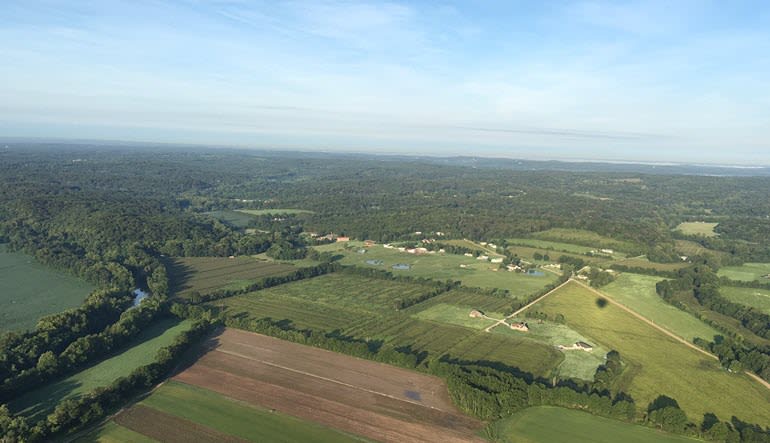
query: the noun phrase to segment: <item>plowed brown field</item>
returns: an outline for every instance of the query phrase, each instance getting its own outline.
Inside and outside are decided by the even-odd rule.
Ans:
[[[406,442],[418,441],[453,442],[482,441],[474,434],[483,424],[462,414],[451,402],[445,384],[440,379],[399,368],[280,340],[263,335],[231,329],[227,329],[212,340],[212,350],[185,371],[175,377],[178,381],[202,387],[242,401],[265,407],[379,441]]]

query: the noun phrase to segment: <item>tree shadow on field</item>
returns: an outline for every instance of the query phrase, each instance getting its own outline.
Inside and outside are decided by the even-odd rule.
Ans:
[[[601,309],[605,308],[608,304],[608,301],[604,298],[598,297],[595,302],[598,308],[599,307]]]

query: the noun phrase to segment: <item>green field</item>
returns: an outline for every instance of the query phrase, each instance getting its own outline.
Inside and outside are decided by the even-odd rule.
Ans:
[[[124,443],[128,442],[135,443],[153,443],[157,441],[150,438],[114,423],[112,420],[74,441],[78,443]]]
[[[216,211],[213,211],[202,213],[212,217],[220,221],[225,224],[238,228],[247,228],[254,219],[254,216],[237,211],[231,210],[220,210]]]
[[[256,442],[293,442],[310,441],[322,443],[327,442],[358,442],[367,440],[275,411],[266,410],[234,400],[208,390],[177,382],[171,381],[156,390],[139,404],[164,413],[180,418],[233,437]],[[80,441],[105,441],[101,438],[115,436],[117,426],[123,434],[123,428],[112,423]],[[151,418],[147,423],[148,428],[153,425]]]
[[[471,318],[469,315],[470,310],[466,308],[444,303],[440,303],[434,305],[427,309],[421,311],[414,315],[418,319],[458,325],[476,329],[483,329],[496,322],[485,318]],[[503,314],[495,312],[482,311],[488,316],[495,319],[503,319]]]
[[[217,257],[185,257],[165,260],[168,269],[171,286],[171,291],[174,296],[185,298],[195,291],[201,294],[205,294],[220,289],[240,289],[262,278],[274,276],[286,275],[295,270],[294,266],[271,261],[263,261],[248,257],[221,258]]]
[[[9,407],[14,413],[18,413],[30,418],[33,422],[41,419],[51,412],[58,402],[66,399],[78,397],[96,388],[109,385],[117,378],[128,375],[136,368],[152,363],[155,359],[155,355],[158,349],[170,345],[177,336],[191,326],[192,322],[167,319],[157,322],[140,333],[136,340],[136,345],[95,365],[62,380],[45,385],[22,396],[10,402]]]
[[[544,240],[581,245],[594,249],[607,248],[622,251],[627,251],[635,249],[634,244],[626,241],[622,241],[607,237],[591,231],[576,229],[555,228],[535,233],[534,232],[533,237]]]
[[[0,303],[3,307],[0,311],[0,332],[25,330],[34,328],[39,318],[71,308],[79,306],[95,287],[75,277],[58,272],[36,262],[33,257],[20,253],[6,251],[6,245],[0,244]]]
[[[730,287],[724,286],[720,288],[720,294],[734,302],[753,307],[758,309],[770,315],[770,291],[768,290],[750,288]]]
[[[745,263],[741,266],[729,266],[719,269],[717,276],[731,278],[729,279],[740,281],[753,281],[757,280],[766,282],[770,281],[766,276],[770,275],[770,263]]]
[[[511,313],[512,300],[508,297],[496,296],[473,292],[461,289],[453,289],[407,309],[406,312],[417,312],[427,309],[436,304],[449,304],[466,309],[466,316],[472,308],[487,312]]]
[[[542,276],[533,276],[499,269],[499,264],[478,260],[473,257],[453,254],[429,254],[417,255],[400,252],[396,249],[387,249],[380,245],[365,249],[367,253],[359,254],[358,250],[362,248],[363,242],[348,242],[354,247],[346,248],[344,244],[337,243],[316,247],[320,252],[328,251],[343,255],[342,264],[376,268],[389,271],[396,275],[402,274],[417,277],[422,277],[440,280],[460,280],[464,286],[472,287],[508,289],[513,297],[526,297],[542,289],[556,280],[558,275],[547,272]],[[411,270],[393,270],[391,266],[398,263],[411,264]],[[381,260],[383,265],[371,265],[366,263],[367,260]]]
[[[714,230],[719,223],[699,222],[683,222],[678,225],[675,229],[687,235],[699,235],[707,237],[713,237],[718,235]]]
[[[528,408],[509,417],[490,424],[483,434],[491,440],[502,443],[614,443],[618,442],[631,443],[672,443],[700,441],[681,436],[677,436],[642,426],[596,416],[580,411],[562,408],[541,406]]]
[[[630,268],[639,268],[650,269],[660,271],[676,271],[685,267],[689,266],[689,263],[683,262],[661,263],[651,262],[645,257],[635,257],[631,258],[625,259],[612,262],[604,263],[605,267],[611,264],[616,264],[626,266]]]
[[[656,293],[655,285],[664,278],[628,273],[622,273],[611,283],[601,288],[601,291],[607,294],[617,301],[637,312],[677,335],[691,342],[696,336],[712,342],[714,335],[720,335],[720,332],[692,315],[666,302]]]
[[[707,411],[714,413],[722,420],[728,420],[734,415],[746,421],[768,426],[770,422],[770,408],[758,408],[754,406],[770,403],[770,390],[743,374],[731,374],[722,369],[718,361],[710,358],[665,335],[639,319],[611,304],[600,304],[595,294],[573,282],[537,304],[534,309],[553,315],[560,313],[565,315],[567,325],[590,339],[589,343],[599,344],[605,348],[618,351],[633,377],[618,387],[632,396],[641,409],[661,394],[675,398],[692,421],[699,422]]]
[[[520,317],[511,320],[526,322],[529,328],[529,332],[516,331],[502,325],[495,327],[491,332],[508,336],[522,337],[544,343],[553,348],[559,345],[571,345],[578,341],[591,342],[590,340],[568,326],[548,321],[541,322],[537,320]],[[594,347],[590,352],[575,350],[557,351],[564,355],[563,360],[556,369],[555,374],[561,378],[575,378],[592,381],[597,368],[604,363],[604,358],[609,350],[596,343],[591,343]]]
[[[252,216],[273,215],[289,215],[310,214],[314,213],[313,211],[298,209],[278,208],[273,209],[239,209],[235,211],[240,213],[247,214]]]
[[[529,246],[529,247],[577,254],[583,255],[595,249],[590,247],[561,242],[550,241],[533,238],[512,238],[508,240],[509,245]]]

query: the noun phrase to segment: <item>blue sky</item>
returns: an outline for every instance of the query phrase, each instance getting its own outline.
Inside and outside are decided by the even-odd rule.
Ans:
[[[56,137],[154,141],[301,149],[448,155],[458,154],[537,158],[712,162],[739,164],[770,164],[770,3],[731,1],[475,1],[471,2],[215,1],[3,0],[0,4],[0,136]]]

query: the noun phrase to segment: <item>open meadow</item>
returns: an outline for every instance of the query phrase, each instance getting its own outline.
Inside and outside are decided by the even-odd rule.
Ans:
[[[175,296],[185,298],[193,292],[204,294],[220,289],[239,289],[262,278],[289,274],[296,269],[293,266],[271,261],[263,261],[248,257],[223,258],[219,257],[183,257],[183,258],[166,259],[171,285],[171,293]]]
[[[724,286],[720,288],[720,294],[734,302],[753,307],[762,311],[770,315],[770,290]]]
[[[484,430],[484,434],[494,441],[502,443],[614,443],[618,442],[631,443],[683,443],[701,441],[671,434],[642,426],[596,416],[580,411],[562,408],[542,406],[528,408],[509,417],[492,423]]]
[[[344,243],[337,243],[315,247],[322,252],[326,251],[343,255],[342,264],[386,270],[396,275],[404,275],[442,280],[461,281],[464,286],[473,287],[507,289],[513,297],[526,297],[552,283],[559,277],[555,274],[547,272],[542,275],[531,275],[499,269],[499,264],[457,254],[411,254],[393,249],[388,249],[379,244],[365,249],[362,242],[349,242],[348,246]],[[396,270],[391,267],[399,263],[411,265],[409,270]]]
[[[59,402],[85,394],[96,388],[109,385],[117,378],[127,376],[136,368],[152,363],[158,350],[171,344],[180,333],[190,328],[192,322],[168,319],[157,322],[141,332],[131,347],[73,375],[58,381],[47,384],[29,392],[10,402],[8,409],[37,421],[49,414]]]
[[[770,282],[770,263],[745,263],[740,266],[726,266],[719,269],[718,274],[719,277],[726,277],[738,281],[757,281]]]
[[[633,397],[641,409],[661,394],[675,398],[692,421],[701,422],[704,413],[711,412],[723,420],[728,420],[734,415],[744,420],[766,426],[770,425],[770,409],[754,407],[770,402],[770,390],[743,374],[732,374],[721,368],[718,361],[684,345],[618,307],[601,299],[596,293],[573,282],[563,287],[532,308],[552,315],[560,313],[566,317],[566,324],[585,336],[594,343],[619,352],[623,361],[628,364],[633,378],[623,377],[623,384],[619,388]]]
[[[714,230],[719,223],[703,222],[698,222],[684,222],[679,224],[675,229],[687,235],[698,235],[708,237],[713,237],[718,235]]]
[[[636,312],[650,319],[657,324],[692,343],[696,336],[711,342],[716,334],[720,336],[720,332],[701,320],[686,312],[666,302],[656,292],[655,285],[664,278],[659,277],[628,273],[621,273],[616,280],[601,288],[601,291]]]
[[[85,281],[52,269],[35,261],[33,257],[17,252],[7,252],[5,244],[0,244],[0,305],[0,333],[34,328],[37,322],[41,317],[79,306],[95,287]]]
[[[511,238],[507,240],[509,245],[525,246],[547,250],[583,255],[595,249],[587,246],[578,245],[570,243],[550,241],[534,238]]]
[[[615,264],[625,266],[631,268],[638,268],[649,269],[657,271],[676,271],[691,265],[685,261],[680,262],[662,263],[648,261],[647,257],[633,257],[619,260],[612,262],[607,262],[603,263],[604,266],[608,266]]]

